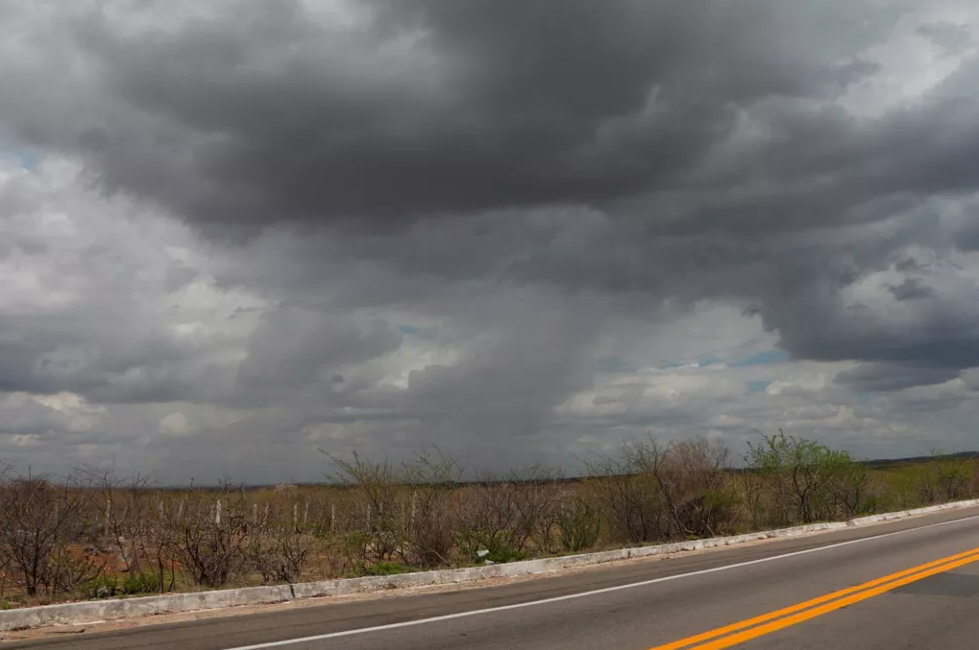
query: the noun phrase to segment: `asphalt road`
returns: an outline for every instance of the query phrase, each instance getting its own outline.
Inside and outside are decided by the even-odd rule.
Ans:
[[[979,508],[802,538],[595,570],[497,587],[333,604],[245,616],[237,616],[24,643],[2,644],[2,648],[56,648],[66,650],[109,650],[171,648],[186,650],[342,649],[375,650],[507,649],[616,650],[824,649],[828,648],[869,649],[974,650],[979,643]]]

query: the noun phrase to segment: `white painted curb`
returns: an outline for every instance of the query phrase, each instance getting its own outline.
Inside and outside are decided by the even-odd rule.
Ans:
[[[0,611],[0,632],[56,625],[78,625],[98,621],[282,602],[295,599],[365,593],[401,588],[463,583],[495,578],[512,577],[553,572],[568,568],[594,565],[622,560],[721,547],[768,539],[797,537],[816,532],[836,530],[900,519],[952,509],[979,506],[979,499],[974,499],[905,511],[861,517],[845,522],[821,523],[755,533],[609,551],[457,569],[440,570],[396,575],[333,580],[277,586],[264,586],[238,589],[71,603]]]

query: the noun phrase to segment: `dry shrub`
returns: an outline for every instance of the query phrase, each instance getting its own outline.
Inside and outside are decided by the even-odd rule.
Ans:
[[[563,473],[558,469],[536,465],[524,470],[511,473],[511,480],[516,486],[516,504],[518,516],[517,526],[525,531],[537,554],[550,554],[556,552],[555,536],[558,514],[562,501],[568,496],[563,481]]]
[[[596,478],[592,485],[613,540],[635,543],[714,535],[734,528],[738,494],[730,486],[726,476],[726,468],[729,452],[723,445],[704,440],[672,442],[664,446],[651,437],[645,441],[631,442],[623,445],[618,456],[602,457],[589,464],[589,473]]]
[[[389,461],[373,462],[354,454],[352,462],[328,455],[341,470],[340,481],[348,486],[354,498],[346,504],[346,546],[349,552],[357,555],[362,572],[377,564],[393,564],[428,567],[451,565],[459,516],[458,499],[458,482],[463,472],[455,459],[436,451],[429,453],[421,453],[397,467]]]
[[[279,582],[293,583],[300,580],[314,556],[317,546],[317,539],[314,533],[314,527],[309,524],[307,514],[308,502],[300,495],[279,494],[261,504],[255,504],[253,521],[247,528],[247,540],[243,546],[245,557],[251,568],[258,572],[264,584]]]
[[[247,526],[244,513],[245,507],[243,490],[225,483],[217,490],[193,488],[161,507],[160,530],[165,537],[159,541],[188,572],[194,584],[214,588],[224,586],[240,573],[245,564],[247,539],[245,533]]]
[[[436,450],[435,454],[420,454],[411,462],[402,466],[402,480],[410,489],[407,504],[405,539],[405,558],[409,564],[425,567],[445,566],[451,564],[455,543],[455,532],[458,526],[459,514],[457,493],[458,483],[462,475],[462,469],[455,459],[444,455]]]
[[[12,588],[12,597],[51,598],[65,594],[101,596],[171,590],[188,582],[215,589],[236,580],[277,583],[354,574],[379,575],[483,561],[503,562],[559,552],[580,552],[604,543],[637,544],[725,534],[863,514],[964,498],[979,492],[975,461],[940,456],[927,463],[870,470],[846,454],[810,441],[778,434],[750,447],[745,470],[731,471],[726,447],[703,439],[664,443],[651,438],[625,444],[619,451],[587,463],[588,477],[577,483],[564,481],[559,470],[536,466],[465,484],[457,461],[436,451],[399,463],[335,459],[342,485],[248,490],[226,482],[216,489],[152,490],[145,477],[119,478],[110,470],[83,469],[58,482],[0,472],[0,600]]]
[[[113,549],[116,557],[122,562],[124,572],[135,574],[140,572],[149,558],[146,547],[148,537],[152,537],[152,504],[149,477],[138,475],[131,477],[117,477],[113,468],[106,470],[84,466],[75,472],[80,481],[81,493],[86,502],[86,509],[99,524],[98,528],[107,547]]]
[[[730,453],[725,446],[702,439],[672,443],[662,449],[651,440],[646,456],[648,460],[648,471],[652,473],[670,517],[670,525],[665,532],[667,537],[704,537],[727,533],[733,528],[737,495],[728,485],[725,474]]]
[[[967,459],[951,457],[942,457],[939,451],[933,449],[932,454],[934,458],[928,463],[922,466],[917,473],[919,497],[920,501],[926,504],[956,501],[970,496],[972,485],[976,472],[974,463]]]
[[[348,551],[357,555],[361,564],[371,565],[381,562],[403,562],[407,529],[400,473],[395,465],[389,461],[378,462],[362,459],[354,452],[352,461],[346,461],[330,454],[326,455],[340,468],[339,482],[350,486],[356,498],[352,502],[353,512],[348,512],[348,521],[351,527],[346,536],[346,544]]]
[[[458,535],[461,554],[471,560],[484,559],[496,562],[503,562],[529,556],[531,548],[540,555],[555,552],[555,533],[561,502],[567,493],[561,481],[562,476],[558,470],[535,465],[527,469],[511,471],[505,478],[484,475],[479,482],[466,486],[463,492]]]
[[[627,443],[621,447],[619,456],[600,457],[587,463],[588,474],[593,478],[590,482],[599,509],[607,525],[611,542],[616,543],[627,542],[635,544],[662,539],[667,526],[666,508],[654,477],[648,470],[652,464],[650,454],[657,451],[642,443]]]
[[[457,537],[461,555],[470,561],[506,562],[527,557],[526,546],[531,534],[526,526],[521,525],[519,487],[513,482],[500,480],[490,476],[483,476],[481,481],[466,487],[460,509],[460,524]]]
[[[50,596],[72,591],[76,585],[97,575],[101,568],[78,551],[78,547],[90,546],[92,536],[86,525],[83,509],[84,501],[77,491],[70,486],[70,478],[59,486],[44,478],[28,476],[11,476],[0,483],[0,557],[0,563],[10,567],[14,583],[32,597],[44,593]]]

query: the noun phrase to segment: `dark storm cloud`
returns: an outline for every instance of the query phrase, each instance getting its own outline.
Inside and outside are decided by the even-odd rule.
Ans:
[[[313,19],[298,3],[236,3],[178,30],[123,31],[98,12],[67,23],[67,36],[87,53],[97,75],[84,84],[87,92],[105,91],[56,128],[15,98],[7,99],[12,127],[26,137],[63,148],[80,148],[106,188],[156,198],[210,233],[250,224],[378,218],[407,225],[424,215],[580,203],[606,206],[617,221],[641,222],[650,235],[791,231],[884,218],[920,192],[957,188],[971,181],[975,124],[963,103],[932,105],[861,125],[838,109],[816,106],[876,72],[858,53],[888,35],[904,8],[899,2],[881,7],[845,2],[817,9],[766,2],[692,6],[665,2],[565,2],[558,12],[550,3],[375,1],[370,23],[346,29]],[[764,138],[743,133],[745,116]],[[934,138],[935,123],[945,130],[942,138]]]
[[[653,191],[704,190],[705,179],[697,177],[714,149],[732,134],[741,109],[764,100],[827,99],[874,71],[872,65],[852,58],[852,53],[887,35],[899,11],[840,2],[820,10],[763,2],[701,5],[634,1],[549,3],[377,1],[372,23],[361,29],[342,29],[313,21],[297,3],[235,3],[233,10],[178,30],[123,34],[97,13],[70,23],[68,36],[87,52],[100,74],[87,85],[114,98],[111,116],[79,114],[54,131],[15,99],[7,100],[20,133],[42,143],[82,148],[105,186],[155,198],[196,222],[258,222],[376,217],[403,222],[421,214],[466,212],[557,203],[606,203]],[[840,143],[854,134],[838,117],[809,114],[801,126],[786,115],[775,147],[790,149],[822,140],[821,163],[831,166],[853,153]],[[416,39],[412,47],[399,46],[397,39]]]
[[[863,391],[898,390],[911,386],[941,383],[959,376],[963,370],[979,366],[979,329],[975,325],[977,303],[956,306],[954,299],[950,300],[951,306],[930,306],[916,322],[893,320],[859,305],[845,307],[827,290],[820,301],[800,300],[781,305],[778,310],[772,309],[763,315],[767,326],[780,332],[783,346],[796,357],[824,361],[847,360],[868,361],[856,370],[842,373],[836,379],[846,385]]]
[[[604,205],[620,233],[646,235],[638,244],[653,248],[658,237],[715,234],[726,238],[881,220],[919,201],[921,193],[971,188],[977,128],[960,73],[934,101],[863,123],[824,103],[877,70],[858,53],[888,35],[905,7],[841,3],[818,9],[763,2],[697,7],[665,2],[563,2],[559,12],[546,3],[438,2],[372,2],[373,20],[361,28],[341,28],[313,20],[298,4],[236,3],[234,10],[177,30],[123,33],[96,13],[71,24],[70,34],[102,72],[86,87],[107,90],[113,120],[80,115],[57,131],[45,130],[32,113],[14,116],[20,131],[64,147],[81,147],[104,186],[158,199],[211,234],[249,224],[373,220],[372,230],[418,222],[419,216],[547,205]],[[444,258],[415,256],[418,264],[445,266]]]
[[[956,378],[961,372],[955,367],[932,367],[911,363],[865,363],[852,370],[842,372],[835,379],[840,384],[858,391],[871,392],[890,392],[899,391],[916,386],[925,385],[940,384]]]
[[[959,248],[964,251],[979,251],[979,215],[976,216],[977,221],[962,228],[954,234],[954,241]]]

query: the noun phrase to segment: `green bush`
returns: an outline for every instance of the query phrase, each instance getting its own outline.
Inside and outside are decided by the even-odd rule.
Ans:
[[[415,570],[410,567],[399,563],[382,561],[372,564],[365,564],[360,566],[360,573],[365,576],[383,576],[410,573]]]
[[[601,520],[593,507],[581,498],[574,498],[559,509],[557,513],[557,521],[560,542],[563,549],[569,552],[579,552],[596,544],[601,531]]]
[[[765,518],[767,525],[780,526],[831,520],[853,515],[860,512],[867,482],[867,471],[856,463],[848,452],[833,450],[815,441],[787,436],[780,430],[778,435],[764,436],[763,444],[748,443],[749,451],[745,458],[748,471],[761,481],[762,488],[768,495],[767,512]]]
[[[119,589],[120,593],[130,595],[154,593],[160,591],[160,585],[165,582],[159,573],[135,573],[127,576]]]
[[[458,545],[463,555],[475,563],[484,563],[488,561],[495,563],[505,563],[529,559],[530,553],[516,546],[510,536],[489,534],[482,531],[467,530],[463,532],[459,537]]]
[[[118,589],[118,582],[116,576],[102,574],[86,583],[85,591],[89,598],[95,599],[110,598],[116,596]]]

